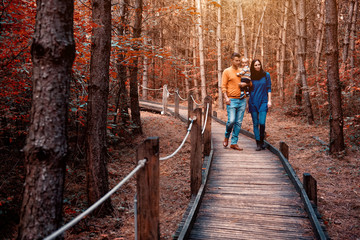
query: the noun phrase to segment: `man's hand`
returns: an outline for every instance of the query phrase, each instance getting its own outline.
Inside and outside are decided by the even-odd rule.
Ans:
[[[226,105],[230,105],[230,98],[226,97],[225,96],[225,101]]]

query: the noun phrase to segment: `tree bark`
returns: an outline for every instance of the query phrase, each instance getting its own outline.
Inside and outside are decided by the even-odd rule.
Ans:
[[[69,89],[73,62],[75,55],[75,44],[73,36],[73,18],[74,6],[73,1],[66,0],[56,1],[43,1],[36,1],[37,8],[34,38],[31,48],[33,67],[33,96],[31,112],[31,123],[25,149],[25,163],[26,171],[25,186],[21,211],[18,239],[42,239],[60,227],[62,220],[62,209],[65,169],[65,160],[67,153],[67,122]]]
[[[244,57],[248,58],[248,54],[247,47],[245,31],[245,21],[243,16],[242,3],[241,1],[239,4],[240,21],[241,23],[242,44],[243,44],[243,53]]]
[[[315,57],[316,75],[317,77],[319,68],[320,60],[322,49],[324,34],[324,16],[325,0],[321,0],[320,6],[319,19],[318,18],[319,23],[318,27],[316,40]]]
[[[217,14],[217,68],[218,88],[218,108],[220,109],[224,109],[223,104],[223,97],[221,88],[222,80],[222,38],[221,34],[222,22],[222,9],[221,0],[219,0],[219,4]]]
[[[92,31],[91,57],[90,62],[90,78],[88,88],[89,93],[88,97],[87,120],[86,152],[87,164],[87,188],[88,204],[91,205],[98,200],[108,192],[109,188],[107,166],[107,129],[107,115],[109,84],[109,70],[111,42],[111,0],[93,0],[92,5],[92,20],[96,25]],[[92,213],[96,215],[102,217],[111,213],[112,209],[110,198]]]
[[[343,132],[343,117],[342,108],[341,89],[339,75],[339,68],[338,61],[339,57],[338,50],[338,40],[337,38],[338,34],[337,30],[338,24],[337,16],[338,16],[336,0],[326,0],[325,5],[326,16],[325,17],[326,52],[327,68],[327,75],[328,81],[327,81],[330,118],[330,147],[329,149],[331,153],[336,153],[344,150],[345,148]]]
[[[137,81],[138,73],[138,58],[139,57],[135,56],[132,66],[130,68],[130,89],[131,109],[131,113],[132,121],[135,126],[133,132],[136,136],[142,134],[142,128],[140,116],[139,98],[138,93],[138,79]],[[142,15],[143,7],[143,0],[135,0],[135,18],[133,34],[134,39],[139,39],[141,36]],[[135,52],[139,50],[139,42],[134,44],[133,48]]]
[[[242,54],[239,51],[240,39],[240,35],[241,27],[240,22],[241,24],[240,16],[240,12],[242,8],[241,5],[241,1],[240,3],[236,2],[235,1],[235,5],[238,5],[234,8],[236,8],[236,20],[235,35],[235,39],[234,44],[235,42],[234,48],[234,52]]]
[[[302,84],[299,72],[299,59],[296,59],[297,70],[296,74],[295,83],[295,88],[294,92],[296,104],[299,106],[303,105],[302,104]],[[298,53],[300,48],[300,44],[299,35],[300,37],[299,28],[299,19],[298,14],[296,1],[294,0],[292,0],[293,11],[294,15],[295,23],[295,30],[296,34],[295,43],[295,55],[298,56]]]
[[[348,58],[349,47],[350,39],[350,34],[352,22],[354,12],[355,0],[351,0],[349,4],[349,11],[348,16],[346,20],[345,28],[344,43],[343,49],[342,60],[342,61],[345,66]]]
[[[261,27],[267,6],[267,2],[265,2],[264,9],[263,9],[261,17],[259,22],[258,23],[258,28],[257,35],[256,35],[253,49],[253,53],[252,55],[254,59],[256,57],[257,43],[260,35]]]
[[[126,125],[130,118],[128,110],[129,106],[128,105],[128,94],[126,89],[127,73],[127,68],[124,63],[125,57],[125,50],[120,49],[117,54],[116,65],[117,73],[117,77],[119,88],[115,101],[115,113],[119,109],[121,120],[123,125]],[[120,26],[118,26],[118,33],[119,37],[124,36],[129,33],[128,28],[129,21],[128,23],[129,12],[128,10],[129,0],[122,0],[120,10],[120,20],[121,18]],[[114,119],[114,123],[116,123],[117,115],[115,115]]]
[[[310,97],[309,90],[307,82],[307,75],[305,66],[306,56],[306,15],[305,0],[298,0],[298,5],[299,29],[298,34],[299,32],[298,39],[299,46],[298,51],[298,70],[299,76],[301,80],[303,91],[305,103],[306,104],[305,108],[307,113],[308,123],[309,124],[313,124],[314,120],[314,119]]]
[[[350,66],[351,68],[355,68],[355,56],[354,58],[355,50],[356,32],[356,26],[358,10],[358,0],[355,1],[354,9],[354,13],[352,17],[351,29],[350,36],[350,50],[349,54],[350,60]]]
[[[290,0],[286,0],[284,5],[283,20],[281,34],[280,56],[279,73],[279,81],[280,95],[280,99],[283,101],[285,101],[285,97],[284,90],[285,90],[284,85],[285,75],[284,77],[285,67],[286,47],[287,24],[288,15],[289,1]]]
[[[199,47],[200,67],[201,87],[201,99],[203,100],[206,96],[207,95],[206,90],[206,85],[205,66],[204,46],[203,38],[202,23],[202,17],[201,12],[202,14],[201,0],[196,0],[196,4],[197,12],[200,14],[197,19],[197,26],[199,43]]]

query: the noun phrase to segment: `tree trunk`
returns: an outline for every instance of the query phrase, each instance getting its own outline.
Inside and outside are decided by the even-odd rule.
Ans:
[[[284,13],[283,20],[281,34],[280,56],[279,73],[279,86],[278,86],[280,90],[280,99],[283,101],[285,101],[284,86],[284,82],[285,78],[284,74],[285,68],[286,46],[287,23],[288,16],[289,0],[286,0],[284,6],[284,10],[283,15]]]
[[[243,53],[244,57],[248,58],[248,54],[247,47],[245,31],[245,21],[243,16],[242,3],[241,1],[239,4],[240,21],[241,23],[242,44],[243,44]]]
[[[206,85],[205,66],[204,47],[203,37],[202,26],[202,16],[201,14],[202,10],[201,4],[201,0],[196,0],[197,12],[200,14],[197,19],[198,38],[199,40],[199,47],[200,67],[201,87],[201,95],[202,100],[206,97],[207,93],[206,92]]]
[[[149,64],[148,65],[149,60],[147,56],[145,54],[143,57],[143,68],[142,85],[142,99],[147,100],[148,98],[148,86]],[[147,39],[148,38],[144,37],[144,46],[148,45],[147,44]]]
[[[221,0],[219,0],[219,4],[217,14],[217,68],[218,88],[218,108],[220,109],[224,109],[223,104],[223,97],[221,88],[222,80],[222,38],[221,34],[222,22],[222,9]]]
[[[352,22],[354,12],[355,0],[351,0],[349,4],[349,11],[348,16],[346,20],[345,29],[344,42],[342,58],[342,62],[345,66],[348,58],[349,46],[350,38],[350,34]]]
[[[65,169],[65,160],[67,153],[67,122],[69,89],[73,62],[75,55],[75,44],[73,36],[73,14],[74,8],[73,1],[66,0],[56,1],[42,1],[38,0],[34,38],[31,49],[33,68],[33,95],[30,127],[25,148],[25,163],[26,171],[25,186],[21,211],[18,239],[42,239],[60,227],[62,220],[62,209]]]
[[[133,133],[136,135],[142,134],[142,129],[140,115],[139,99],[138,92],[138,79],[137,81],[138,73],[138,58],[139,57],[135,56],[132,66],[130,68],[130,89],[131,109],[131,113],[132,121],[135,126]],[[138,40],[141,37],[142,14],[143,8],[143,0],[135,0],[135,17],[133,37]],[[133,48],[135,51],[139,51],[139,47],[140,46],[136,45],[141,43],[138,41],[134,44]]]
[[[258,23],[258,28],[257,35],[256,35],[254,44],[252,57],[254,58],[256,57],[257,43],[260,35],[261,27],[267,6],[267,2],[265,2],[264,8],[259,22]]]
[[[129,106],[128,105],[128,94],[126,89],[127,73],[127,68],[124,63],[125,57],[125,51],[120,49],[118,52],[116,61],[117,77],[119,88],[118,93],[115,100],[115,113],[119,109],[121,120],[123,125],[126,125],[130,118],[128,110]],[[129,32],[127,27],[129,23],[128,21],[129,13],[128,8],[129,0],[121,0],[120,14],[121,22],[118,28],[118,33],[119,37],[124,36]],[[116,123],[117,115],[115,115],[114,119],[114,123]]]
[[[252,15],[251,28],[250,44],[250,49],[249,53],[252,54],[253,52],[254,45],[255,29],[255,10]],[[253,59],[254,59],[254,56],[251,55],[250,58]]]
[[[358,10],[358,0],[355,1],[354,9],[354,13],[352,19],[351,27],[350,40],[350,55],[349,53],[350,61],[350,66],[351,68],[355,68],[355,57],[354,59],[355,50],[356,32],[357,34],[356,26]]]
[[[90,78],[88,86],[89,96],[88,94],[87,123],[86,150],[87,166],[87,186],[88,204],[91,205],[98,200],[108,192],[109,188],[107,166],[107,144],[107,115],[109,84],[109,70],[111,42],[111,0],[93,0],[92,5],[92,21],[97,25],[93,29],[92,36],[90,70]],[[101,217],[111,213],[112,209],[110,198],[94,211],[94,214]]]
[[[338,55],[338,44],[337,33],[338,22],[337,17],[338,17],[336,0],[326,0],[325,4],[326,18],[325,16],[326,43],[327,77],[328,96],[330,112],[330,153],[336,153],[344,150],[345,148],[343,132],[343,115],[342,110],[341,89],[339,76]]]
[[[295,81],[295,88],[294,92],[296,104],[299,106],[303,105],[302,104],[302,84],[299,72],[299,60],[297,57],[296,61],[297,69]],[[294,15],[295,23],[295,30],[296,34],[295,43],[295,55],[298,56],[300,47],[300,42],[299,35],[300,37],[299,26],[299,19],[298,14],[296,1],[294,0],[292,0],[293,11]]]
[[[324,34],[324,16],[325,0],[321,0],[320,6],[319,19],[318,18],[319,23],[316,40],[315,57],[316,75],[317,77],[319,68],[320,60],[322,49]]]
[[[307,112],[308,124],[313,124],[314,120],[312,109],[312,106],[310,98],[309,89],[307,83],[307,75],[305,66],[306,56],[306,19],[305,0],[299,0],[298,3],[298,12],[299,22],[298,41],[299,45],[298,52],[298,71],[299,75],[302,85],[305,103],[306,105],[305,107]]]
[[[240,35],[241,27],[240,22],[241,24],[240,13],[241,9],[242,9],[241,5],[241,1],[240,3],[235,2],[235,5],[238,5],[234,8],[236,8],[236,19],[235,36],[235,41],[234,52],[242,54],[239,51],[240,39]]]

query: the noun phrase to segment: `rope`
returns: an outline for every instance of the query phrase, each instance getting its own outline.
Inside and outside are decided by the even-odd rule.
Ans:
[[[178,90],[176,90],[176,92],[178,96],[182,101],[186,101],[187,99],[182,98],[180,95]]]
[[[164,88],[156,89],[152,89],[139,84],[140,87],[145,88],[143,89],[158,91],[156,90],[161,90]]]
[[[200,103],[200,104],[197,103],[195,99],[194,99],[192,95],[191,96],[191,97],[195,104],[199,106],[203,104]]]
[[[169,95],[174,95],[176,93],[170,93],[168,89],[167,88],[166,86],[166,90]]]
[[[205,120],[204,125],[202,131],[201,135],[202,133],[203,135],[206,127],[206,126],[208,115],[209,107],[209,103],[207,103],[207,107]]]
[[[137,173],[137,171],[144,167],[147,160],[145,159],[144,159],[139,161],[137,167],[130,173],[117,185],[110,191],[100,199],[91,206],[85,211],[79,215],[74,219],[44,239],[45,240],[49,240],[54,239],[58,236],[77,223],[84,217],[87,215],[95,209],[108,198],[116,191],[125,183],[135,174]]]
[[[166,160],[172,157],[182,148],[184,144],[187,139],[192,127],[194,119],[190,119],[191,121],[191,122],[188,129],[187,128],[187,133],[183,140],[181,144],[175,151],[175,152],[170,155],[166,157],[160,158],[160,160]]]

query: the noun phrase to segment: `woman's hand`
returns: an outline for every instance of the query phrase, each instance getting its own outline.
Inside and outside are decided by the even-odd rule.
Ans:
[[[267,103],[268,108],[271,108],[272,104],[271,101],[268,101],[268,105]]]

